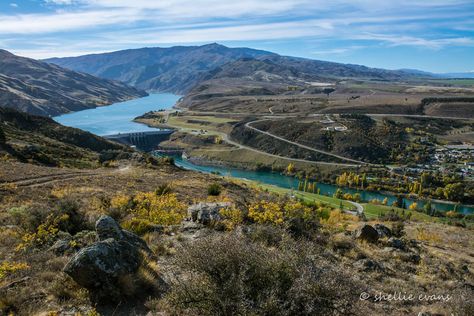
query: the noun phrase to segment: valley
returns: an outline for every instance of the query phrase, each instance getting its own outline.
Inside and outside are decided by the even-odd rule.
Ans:
[[[79,84],[72,90],[81,104],[54,99],[48,87],[45,101],[33,93],[26,106],[7,97],[0,108],[0,314],[13,315],[362,315],[439,314],[470,315],[472,308],[474,213],[474,86],[470,79],[442,79],[412,71],[388,70],[284,56],[264,51],[211,44],[202,46],[137,49],[76,57],[51,59],[34,64],[57,76],[56,69],[108,87],[97,94],[101,102],[83,104],[92,89]],[[445,295],[447,300],[379,302],[360,296],[394,292],[429,295]],[[163,129],[170,130],[166,140],[146,145],[141,138]],[[68,98],[67,86],[59,85],[57,94]],[[24,79],[30,71],[24,69],[15,75]]]

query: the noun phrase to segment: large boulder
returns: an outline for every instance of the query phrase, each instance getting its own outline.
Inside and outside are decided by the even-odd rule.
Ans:
[[[115,297],[119,295],[120,289],[116,286],[125,278],[134,275],[138,270],[144,261],[144,258],[151,255],[151,251],[143,240],[133,233],[121,229],[119,225],[110,216],[102,216],[96,223],[96,232],[99,240],[93,244],[82,249],[74,255],[64,268],[64,272],[70,276],[80,285],[88,289],[95,299],[99,299],[107,297]]]
[[[138,249],[126,241],[122,240],[117,241],[111,238],[96,243],[90,246],[84,248],[74,255],[70,262],[65,266],[64,271],[76,281],[80,285],[86,288],[99,296],[107,296],[116,294],[116,284],[121,277],[133,274],[137,271],[142,262],[142,257]]]
[[[366,224],[360,228],[356,231],[355,235],[356,239],[363,240],[368,242],[375,243],[379,239],[379,235],[376,229],[370,225]]]
[[[218,203],[201,203],[192,205],[188,209],[188,218],[193,221],[201,224],[208,225],[214,222],[218,222],[222,219],[220,213],[221,210],[232,206],[232,203],[226,202],[222,202]]]

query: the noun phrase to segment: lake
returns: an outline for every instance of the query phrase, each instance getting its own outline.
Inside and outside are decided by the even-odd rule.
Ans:
[[[180,97],[172,94],[152,94],[146,97],[114,104],[109,106],[96,108],[63,115],[53,118],[58,122],[67,126],[79,128],[101,136],[122,133],[150,131],[156,130],[145,125],[133,122],[134,118],[147,112],[170,108],[178,101]],[[184,160],[177,156],[174,163],[183,168],[208,173],[219,173],[223,175],[238,178],[252,180],[285,188],[296,189],[298,184],[298,179],[280,174],[267,171],[255,171],[223,167],[221,166],[203,166],[194,164],[188,160]],[[388,205],[396,201],[396,197],[391,194],[386,194],[377,192],[359,191],[354,189],[342,188],[343,191],[353,194],[358,192],[364,201],[375,199],[383,200],[384,198],[388,198]],[[316,184],[322,194],[332,196],[337,189],[334,185],[320,183]],[[432,207],[439,211],[446,211],[453,210],[454,204],[450,203],[432,202]],[[474,213],[474,207],[471,206],[459,205],[458,211],[464,213]],[[419,207],[423,207],[424,202],[410,199],[404,199],[407,206],[416,201]]]
[[[158,129],[146,127],[146,125],[133,122],[134,118],[150,111],[156,111],[162,109],[169,109],[178,101],[180,97],[173,94],[151,94],[146,97],[113,104],[114,105],[100,107],[72,113],[65,114],[53,118],[59,123],[63,125],[78,128],[95,134],[101,136],[116,134],[121,133],[155,131]]]

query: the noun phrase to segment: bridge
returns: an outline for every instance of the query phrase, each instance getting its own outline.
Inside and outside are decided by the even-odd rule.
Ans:
[[[168,140],[170,136],[175,130],[159,130],[157,131],[143,132],[125,133],[121,133],[112,135],[108,135],[104,136],[104,138],[124,144],[130,146],[134,146],[138,149],[147,152],[156,149],[159,144],[163,141]]]

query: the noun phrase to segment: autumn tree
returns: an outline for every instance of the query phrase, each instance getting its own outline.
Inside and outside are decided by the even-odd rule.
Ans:
[[[460,201],[464,196],[464,187],[462,183],[450,183],[452,184],[447,184],[444,189],[444,195],[448,200],[455,201]]]

